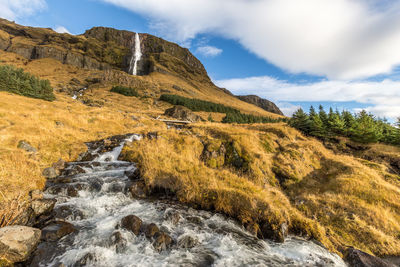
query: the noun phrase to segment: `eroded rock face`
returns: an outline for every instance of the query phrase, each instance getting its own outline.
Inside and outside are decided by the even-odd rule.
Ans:
[[[345,255],[345,259],[349,264],[352,267],[394,267],[396,266],[386,261],[361,251],[354,248],[350,248],[346,251]]]
[[[26,261],[34,250],[40,241],[41,231],[37,229],[25,226],[8,226],[0,229],[0,258],[4,258],[13,263]]]
[[[269,112],[271,112],[279,115],[283,115],[282,111],[272,102],[268,100],[261,98],[255,95],[247,95],[243,96],[238,96],[236,97],[243,101],[254,105],[259,107]]]
[[[185,107],[181,106],[175,106],[171,108],[166,110],[164,114],[165,115],[179,120],[188,121],[192,122],[201,121],[201,117],[195,114],[189,109]]]

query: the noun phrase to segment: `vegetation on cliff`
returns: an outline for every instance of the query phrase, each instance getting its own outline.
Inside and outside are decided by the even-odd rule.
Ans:
[[[237,109],[220,104],[193,98],[189,98],[177,95],[165,94],[160,96],[160,100],[167,102],[174,105],[178,105],[186,107],[194,111],[200,111],[221,113],[225,113],[227,115],[223,118],[222,122],[227,123],[273,123],[285,121],[287,120],[284,118],[273,118],[269,117],[257,116],[250,114],[243,114]]]
[[[113,92],[121,94],[127,96],[133,96],[137,97],[139,96],[138,92],[135,88],[122,86],[118,85],[120,86],[115,86],[109,91],[112,92]]]
[[[29,97],[43,99],[49,101],[55,100],[55,97],[53,93],[53,89],[50,84],[49,80],[42,80],[26,72],[22,69],[16,68],[10,65],[6,65],[4,66],[0,66],[0,91],[6,91]]]
[[[380,142],[393,145],[400,145],[400,129],[393,126],[385,120],[377,118],[365,111],[362,111],[354,115],[348,111],[335,111],[335,113],[331,107],[328,115],[320,105],[318,114],[312,106],[311,106],[309,114],[300,109],[294,113],[290,121],[290,125],[302,131],[303,133],[323,139],[331,137],[340,136],[349,137],[351,140],[362,143],[373,143]],[[400,125],[400,118],[397,124]]]

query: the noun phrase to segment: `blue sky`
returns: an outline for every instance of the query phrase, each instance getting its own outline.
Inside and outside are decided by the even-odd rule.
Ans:
[[[306,109],[312,104],[318,106],[320,102],[326,107],[331,106],[355,111],[363,107],[378,116],[393,119],[400,116],[400,51],[400,1],[356,0],[297,0],[218,0],[73,0],[66,1],[54,0],[0,0],[0,5],[4,7],[0,12],[0,16],[24,25],[47,27],[60,31],[67,31],[73,34],[80,34],[93,26],[104,26],[154,34],[188,47],[204,64],[210,76],[217,84],[230,90],[236,94],[256,94],[276,102],[287,115],[300,106]]]

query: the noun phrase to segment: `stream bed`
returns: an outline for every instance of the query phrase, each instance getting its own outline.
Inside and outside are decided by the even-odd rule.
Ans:
[[[99,147],[94,143],[89,146],[89,153],[95,156],[90,160],[68,163],[60,182],[51,183],[47,186],[45,197],[57,199],[54,211],[56,221],[65,222],[74,227],[72,232],[58,240],[47,239],[40,244],[29,266],[173,266],[347,266],[341,258],[313,242],[290,236],[283,244],[258,239],[245,231],[241,225],[223,215],[206,211],[196,210],[169,200],[132,199],[128,189],[131,182],[128,176],[136,170],[135,164],[117,160],[125,142],[134,142],[142,138],[138,135],[129,135],[109,151],[101,152]],[[172,244],[164,249],[155,249],[154,242],[143,233],[136,235],[133,232],[120,227],[121,220],[128,215],[134,215],[140,218],[145,226],[153,222],[162,231],[172,238]],[[60,226],[49,225],[44,228],[49,232]]]

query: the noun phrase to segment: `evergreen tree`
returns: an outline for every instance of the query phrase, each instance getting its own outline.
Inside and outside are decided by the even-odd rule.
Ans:
[[[318,113],[317,114],[313,106],[310,107],[309,118],[311,123],[310,124],[310,135],[312,135],[318,137],[324,137],[325,135],[325,131],[323,123]]]
[[[328,117],[322,105],[320,105],[319,108],[319,116],[325,127],[327,127],[328,123]]]
[[[356,117],[356,122],[352,129],[351,130],[351,135],[350,137],[355,141],[363,143],[370,143],[379,141],[381,138],[381,133],[379,128],[375,122],[374,117],[366,112],[367,111],[363,110]]]
[[[306,134],[310,134],[311,130],[311,122],[309,116],[300,108],[294,113],[289,123],[291,126],[300,130]]]

